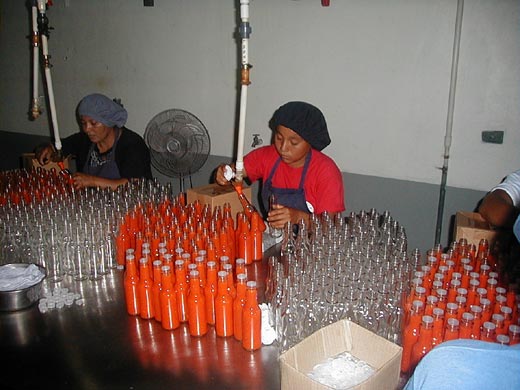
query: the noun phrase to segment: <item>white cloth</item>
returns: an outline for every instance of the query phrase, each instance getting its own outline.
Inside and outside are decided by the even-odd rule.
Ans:
[[[520,170],[518,170],[512,173],[511,173],[498,185],[492,188],[491,191],[492,192],[497,189],[501,189],[507,193],[511,199],[515,207],[520,207]]]
[[[40,282],[45,276],[35,264],[31,264],[26,267],[16,267],[9,264],[0,267],[0,291],[12,291],[30,287]]]

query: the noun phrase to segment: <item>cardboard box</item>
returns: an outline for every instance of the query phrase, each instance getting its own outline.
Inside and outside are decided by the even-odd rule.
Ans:
[[[342,320],[321,329],[305,339],[295,346],[284,353],[280,356],[281,376],[281,386],[282,390],[319,389],[329,389],[329,387],[315,381],[307,376],[316,364],[324,362],[327,358],[332,357],[344,352],[348,352],[367,363],[375,369],[374,374],[368,379],[352,388],[360,390],[391,390],[397,388],[399,380],[402,351],[401,347],[348,320]]]
[[[460,211],[456,213],[455,224],[455,234],[454,241],[458,242],[461,238],[465,238],[469,243],[478,246],[481,239],[487,239],[490,245],[493,245],[498,233],[497,231],[492,229],[488,222],[478,213],[472,212]]]
[[[50,170],[54,169],[58,172],[62,171],[57,163],[52,161],[42,166],[35,157],[35,153],[22,153],[23,167],[26,169],[38,168],[42,168],[46,170]],[[69,156],[63,160],[65,169],[69,169],[70,165],[71,157]]]
[[[213,210],[217,205],[222,207],[226,203],[230,203],[233,217],[236,221],[236,216],[238,212],[242,212],[243,208],[239,200],[236,192],[232,185],[222,186],[215,184],[208,185],[190,189],[187,190],[187,202],[192,204],[195,200],[199,200],[203,204],[209,204]],[[247,199],[252,202],[251,198],[252,194],[251,187],[243,187],[243,192]]]

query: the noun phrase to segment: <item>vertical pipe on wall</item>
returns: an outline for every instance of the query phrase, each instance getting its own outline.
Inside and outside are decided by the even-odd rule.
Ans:
[[[249,49],[248,40],[251,33],[251,28],[249,22],[249,0],[240,0],[240,4],[241,24],[239,30],[241,38],[241,85],[240,108],[237,148],[237,158],[235,166],[236,172],[235,181],[241,185],[243,178],[243,152],[244,146],[245,128],[247,101],[247,89],[250,82],[249,75],[249,71],[251,67],[249,63]]]
[[[444,161],[441,169],[442,173],[436,224],[435,239],[435,244],[439,244],[442,231],[442,227],[446,190],[449,156],[452,138],[453,115],[454,109],[456,87],[458,66],[460,42],[464,1],[465,0],[457,0],[457,9],[453,47],[450,85],[446,129],[444,141]]]

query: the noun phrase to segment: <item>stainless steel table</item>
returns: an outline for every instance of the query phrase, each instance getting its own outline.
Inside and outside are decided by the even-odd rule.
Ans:
[[[217,337],[213,328],[203,337],[190,337],[186,324],[173,331],[164,330],[156,320],[146,320],[126,314],[122,282],[123,271],[114,270],[101,280],[76,282],[68,278],[58,284],[46,284],[45,288],[57,286],[66,287],[82,295],[85,301],[84,307],[75,305],[40,313],[37,306],[18,312],[10,313],[0,313],[0,344],[3,361],[0,376],[0,389],[66,388],[72,389],[280,389],[280,375],[277,345],[265,346],[254,352],[245,351],[236,339]],[[263,291],[267,257],[274,247],[266,253],[262,262],[256,262],[248,267],[248,279],[255,279],[259,284],[259,291]]]

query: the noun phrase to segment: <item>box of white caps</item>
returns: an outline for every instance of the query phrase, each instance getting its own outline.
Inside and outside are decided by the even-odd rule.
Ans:
[[[348,320],[341,320],[319,330],[282,354],[280,358],[281,374],[281,386],[282,390],[295,389],[329,389],[334,387],[325,381],[318,381],[315,369],[317,365],[322,365],[332,358],[346,353],[357,361],[356,366],[360,367],[362,363],[370,368],[369,374],[362,377],[361,382],[345,388],[364,390],[396,389],[399,382],[402,348],[395,344]],[[350,378],[344,378],[342,382],[349,382]],[[337,365],[334,369],[336,374],[339,369]],[[349,375],[355,375],[351,370]]]

